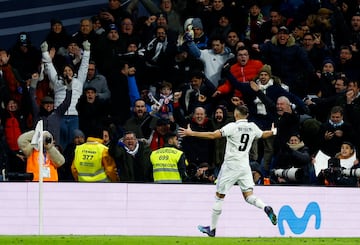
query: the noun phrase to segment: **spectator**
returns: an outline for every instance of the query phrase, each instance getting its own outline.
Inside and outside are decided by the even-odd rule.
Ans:
[[[289,99],[285,96],[280,96],[276,102],[276,107],[278,118],[275,123],[277,130],[277,134],[274,140],[274,157],[273,162],[276,162],[279,154],[285,149],[286,149],[288,140],[292,135],[299,133],[300,129],[300,119],[298,114],[293,110]],[[268,176],[269,172],[265,168],[265,176]],[[270,166],[269,171],[271,171],[273,166]]]
[[[70,36],[67,32],[61,20],[54,18],[50,20],[50,30],[48,34],[46,35],[45,40],[50,48],[55,48],[55,49],[57,53],[61,52],[65,52],[70,41]]]
[[[119,54],[119,58],[124,61],[128,64],[130,68],[135,68],[136,73],[135,74],[136,82],[138,87],[142,87],[146,85],[147,85],[147,78],[145,72],[146,65],[145,64],[144,52],[145,50],[137,40],[133,39],[132,39],[128,41],[127,45],[127,49],[125,53],[121,54]]]
[[[188,31],[189,29],[193,31],[194,37],[193,36],[194,42],[199,49],[204,49],[208,48],[208,44],[209,40],[203,29],[203,25],[201,19],[199,18],[190,18],[185,21],[184,28],[185,31]],[[190,24],[190,28],[189,26]]]
[[[45,63],[45,70],[49,77],[51,86],[53,86],[55,92],[54,103],[56,108],[61,104],[65,97],[66,93],[64,83],[71,83],[72,89],[72,94],[71,103],[61,122],[60,137],[59,145],[64,149],[68,143],[72,142],[73,136],[73,131],[78,128],[78,114],[76,109],[76,105],[80,96],[81,96],[88,69],[90,53],[90,44],[87,40],[83,43],[84,49],[84,53],[82,58],[80,67],[77,74],[75,73],[74,69],[71,65],[67,65],[61,70],[61,74],[58,74],[52,62],[51,57],[48,51],[48,46],[46,42],[42,43],[41,48],[43,59]]]
[[[156,122],[156,121],[155,117],[154,117],[147,112],[146,108],[146,104],[144,100],[142,99],[137,99],[134,104],[133,115],[124,123],[123,128],[127,131],[131,131],[135,133],[138,139],[145,139],[149,138],[152,129]]]
[[[18,146],[17,141],[20,135],[28,130],[26,120],[27,117],[25,116],[19,107],[18,103],[15,99],[11,99],[5,104],[6,108],[4,109],[0,108],[1,124],[2,136],[1,141],[4,140],[3,143],[4,151],[2,154],[3,158],[6,154],[7,164],[0,167],[5,167],[6,171],[9,172],[26,173],[26,159],[24,155]],[[6,159],[3,159],[4,162],[0,164],[4,163]]]
[[[95,15],[91,17],[91,20],[93,24],[93,29],[96,35],[101,36],[104,34],[105,30],[103,26],[102,25],[99,15]]]
[[[187,137],[182,140],[181,145],[182,149],[184,152],[189,162],[194,166],[194,165],[198,167],[201,163],[205,162],[209,163],[213,163],[213,159],[214,145],[213,141],[207,139],[203,139],[194,137]],[[179,125],[183,127],[189,124],[193,130],[201,132],[206,131],[212,131],[213,129],[212,125],[211,120],[207,115],[207,113],[204,107],[199,106],[195,108],[191,118],[179,117],[175,116],[176,121]]]
[[[145,21],[142,27],[142,33],[140,33],[141,41],[142,45],[144,46],[150,42],[156,35],[156,30],[158,27],[162,27],[166,29],[166,34],[167,38],[170,43],[176,43],[178,38],[178,33],[171,29],[169,29],[167,14],[163,12],[160,12],[149,16]]]
[[[304,143],[301,139],[300,135],[292,135],[289,139],[287,143],[287,147],[279,154],[273,170],[275,181],[275,183],[284,184],[309,184],[313,183],[315,175],[314,168],[311,162],[311,158],[308,147]]]
[[[80,20],[80,26],[79,30],[72,35],[72,39],[74,39],[78,46],[84,49],[83,44],[86,40],[87,41],[95,46],[97,39],[98,36],[95,33],[93,29],[93,24],[91,20],[92,19],[86,18]]]
[[[280,8],[274,7],[270,10],[269,17],[271,18],[265,22],[261,25],[261,29],[259,33],[259,43],[264,43],[271,40],[273,36],[277,34],[278,31],[281,26],[287,26],[287,21],[285,16],[281,13]]]
[[[308,106],[310,110],[312,117],[323,123],[328,119],[329,114],[332,107],[336,105],[340,98],[343,97],[347,90],[347,86],[348,82],[347,78],[343,75],[339,75],[335,76],[335,81],[333,85],[333,89],[334,93],[332,95],[329,93],[324,93],[321,97],[313,96],[309,96],[304,99],[304,101]],[[327,78],[333,77],[329,74],[331,76],[323,76]]]
[[[150,135],[149,139],[147,139],[148,144],[150,147],[152,151],[156,150],[160,148],[164,147],[165,143],[165,135],[170,132],[174,130],[171,129],[175,126],[176,128],[176,125],[168,120],[163,118],[162,118],[157,119],[157,120],[155,128],[153,129]]]
[[[74,178],[72,174],[71,167],[72,163],[74,159],[76,146],[80,145],[84,143],[86,139],[84,133],[80,130],[75,128],[74,133],[74,138],[72,142],[67,145],[63,152],[63,155],[65,159],[65,163],[60,167],[57,169],[58,173],[59,181],[62,182],[73,182]]]
[[[188,83],[191,79],[192,71],[198,70],[204,71],[204,65],[201,61],[190,55],[185,45],[181,45],[183,46],[178,46],[174,56],[171,61],[166,77],[168,82],[172,83],[174,90],[179,90]]]
[[[176,51],[176,44],[167,38],[167,31],[164,27],[158,26],[156,29],[156,36],[149,42],[145,44],[146,76],[147,74],[148,82],[152,85],[157,85],[158,82],[166,79],[163,69],[167,69],[168,65],[171,64],[172,57],[173,57]]]
[[[326,46],[316,45],[315,41],[315,37],[313,33],[308,32],[304,34],[302,41],[302,46],[306,51],[310,60],[316,71],[322,71],[325,59],[330,61],[331,59],[331,54],[329,50],[328,50]],[[335,68],[335,61],[331,62],[334,64],[334,70]]]
[[[96,93],[99,99],[103,100],[104,101],[109,101],[111,97],[111,93],[108,87],[107,81],[106,78],[97,71],[95,62],[94,61],[90,61],[89,63],[87,75],[84,85],[83,89],[85,89],[89,87],[92,87],[96,89]]]
[[[55,146],[54,142],[53,137],[49,132],[45,131],[39,137],[43,137],[44,153],[39,151],[39,146],[33,146],[31,143],[36,131],[32,130],[22,134],[18,139],[18,143],[19,147],[22,151],[27,159],[26,172],[28,173],[32,173],[33,177],[32,181],[39,181],[39,165],[41,164],[43,168],[43,181],[47,181],[58,182],[58,177],[57,168],[63,165],[65,161],[64,157],[60,152]],[[42,163],[39,162],[39,154],[44,154],[44,162]]]
[[[68,109],[71,103],[72,99],[72,86],[71,81],[65,81],[65,85],[62,86],[65,87],[60,89],[66,89],[64,100],[54,109],[54,100],[51,96],[46,96],[41,99],[41,106],[38,105],[36,99],[36,89],[39,77],[39,74],[33,73],[32,79],[29,90],[31,100],[31,104],[33,111],[32,110],[33,118],[33,125],[37,125],[38,121],[42,120],[44,129],[50,132],[53,136],[55,144],[59,144],[60,140],[60,134],[61,122],[63,118],[65,113]]]
[[[127,47],[125,43],[120,40],[119,31],[115,24],[110,24],[105,31],[106,35],[99,40],[93,49],[93,54],[94,60],[97,65],[98,71],[102,74],[108,79],[113,70],[116,69],[116,65],[118,61],[119,54],[125,53]]]
[[[178,34],[181,33],[182,29],[182,25],[181,24],[183,20],[182,21],[181,16],[180,14],[183,9],[185,9],[186,5],[186,1],[178,1],[176,5],[175,4],[173,0],[160,0],[160,10],[164,13],[166,13],[168,21],[168,30],[172,30]]]
[[[23,78],[19,81],[25,80],[35,72],[37,72],[40,64],[41,58],[41,52],[37,48],[32,45],[29,34],[25,32],[21,32],[18,36],[16,43],[13,47],[9,52],[10,58],[9,63],[18,71],[21,78]]]
[[[347,43],[351,46],[352,50],[358,54],[360,49],[360,12],[356,12],[351,18],[351,22],[350,23],[351,27],[351,31],[350,35],[351,35],[350,39]]]
[[[320,146],[320,150],[325,154],[331,157],[335,157],[339,150],[343,141],[348,141],[353,142],[352,137],[353,139],[354,132],[352,128],[348,122],[344,121],[344,109],[340,106],[334,106],[331,110],[329,120],[321,125],[320,132],[321,142]]]
[[[164,147],[154,151],[151,153],[150,158],[153,168],[153,175],[155,183],[180,183],[188,181],[188,178],[186,170],[188,162],[185,156],[184,152],[178,149],[178,136],[173,133],[168,133],[165,138],[166,142]]]
[[[247,19],[247,24],[245,32],[245,42],[250,46],[254,43],[259,43],[263,40],[260,39],[261,35],[260,34],[262,25],[266,22],[266,17],[262,14],[260,5],[256,2],[255,1],[250,4],[249,5],[249,11]]]
[[[225,39],[227,35],[228,32],[234,28],[231,21],[230,15],[226,12],[225,12],[221,14],[216,25],[209,34],[210,39],[213,39],[213,37],[220,37],[223,39]]]
[[[102,100],[97,96],[97,92],[95,88],[91,87],[84,88],[84,93],[80,97],[76,106],[78,112],[79,122],[79,128],[85,135],[87,137],[94,134],[94,132],[98,131],[103,128],[107,119],[109,114],[108,111],[108,103]]]
[[[136,31],[134,26],[135,24],[131,18],[129,17],[125,17],[127,18],[123,18],[120,24],[119,32],[120,46],[123,49],[121,53],[126,53],[126,48],[129,42],[132,41],[140,42],[140,37]]]
[[[74,159],[71,168],[74,179],[78,182],[119,182],[119,177],[117,171],[116,165],[114,159],[109,154],[108,148],[102,144],[102,131],[91,133],[85,143],[76,146]]]
[[[260,70],[264,66],[260,60],[250,59],[249,49],[245,47],[240,47],[242,48],[237,49],[236,63],[232,64],[226,65],[227,69],[230,69],[230,73],[237,79],[239,83],[242,83],[252,81],[256,77]],[[231,85],[230,81],[226,80],[225,83],[217,87],[217,91],[215,92],[213,96],[225,95],[230,93],[234,87]],[[242,98],[243,96],[242,92],[236,88],[234,95]],[[230,68],[227,66],[231,65]]]
[[[138,140],[134,132],[127,131],[121,139],[110,146],[109,150],[110,154],[115,160],[120,178],[120,182],[153,182],[152,170],[152,166],[150,162],[150,158],[151,150],[147,144],[140,140]]]
[[[150,16],[159,12],[159,8],[157,4],[155,4],[159,1],[143,0],[132,0],[127,6],[126,11],[130,13],[131,15],[135,16],[139,16],[140,13],[138,12],[139,8],[139,4],[140,2],[147,11]]]
[[[326,58],[323,60],[322,67],[320,75],[318,72],[319,79],[317,88],[314,87],[316,86],[309,86],[309,94],[312,95],[314,94],[320,97],[328,97],[334,95],[335,93],[334,85],[336,78],[335,64],[333,60],[329,58]]]
[[[336,104],[342,106],[344,109],[344,121],[350,123],[354,131],[354,135],[359,136],[360,134],[360,81],[358,80],[350,80],[348,83],[348,87],[346,93],[340,97]],[[354,137],[355,142],[354,144],[358,147],[360,147],[360,141],[359,137]]]
[[[350,46],[348,46],[344,45],[340,47],[338,58],[338,62],[336,63],[337,71],[343,73],[349,79],[355,79],[355,80],[359,79],[360,75],[357,65],[359,62],[359,57],[356,52],[355,54]]]
[[[309,79],[314,77],[315,71],[304,49],[295,44],[295,39],[290,35],[287,27],[283,26],[279,28],[278,33],[272,38],[271,42],[267,42],[259,45],[254,43],[252,47],[256,49],[254,50],[260,51],[265,63],[271,65],[272,69],[274,75],[279,77],[287,85],[288,85],[291,92],[302,98],[307,96]]]
[[[226,138],[220,138],[214,140],[214,145],[213,160],[214,164],[211,165],[214,167],[214,175],[217,176],[220,170],[222,164],[224,160],[226,142]],[[214,129],[219,129],[229,122],[233,121],[233,117],[229,117],[227,107],[224,105],[219,105],[215,108],[211,122]]]
[[[11,99],[15,99],[24,110],[26,105],[21,102],[23,101],[23,92],[25,92],[24,88],[25,84],[20,76],[19,72],[9,63],[10,55],[6,50],[0,49],[0,80],[1,84],[0,91],[0,100],[2,107],[6,103]]]
[[[239,46],[237,46],[240,41],[240,40],[239,36],[237,32],[233,30],[231,30],[227,33],[226,42],[226,47],[230,48],[231,52],[234,54],[238,53],[236,51],[238,47]],[[246,45],[242,42],[241,42],[244,47]]]
[[[66,49],[55,50],[49,49],[53,52],[56,52],[54,56],[53,61],[54,65],[57,70],[61,70],[65,65],[69,65],[74,66],[75,71],[78,71],[81,62],[83,50],[80,48],[75,39],[71,38],[67,44]]]
[[[221,78],[221,70],[223,66],[226,61],[234,56],[229,49],[225,48],[225,42],[224,38],[220,37],[213,37],[210,41],[211,45],[211,49],[207,49],[201,50],[196,46],[191,37],[188,31],[185,35],[185,39],[187,40],[187,45],[190,54],[199,59],[204,63],[205,70],[204,70],[206,78],[208,78],[215,87],[217,87]]]
[[[111,24],[115,24],[116,26],[120,26],[121,20],[126,17],[131,17],[131,15],[126,11],[122,5],[122,1],[120,0],[109,0],[107,8],[104,8],[100,10],[99,16],[102,26],[108,26]]]
[[[207,79],[202,71],[197,70],[193,70],[190,74],[190,83],[185,85],[178,91],[174,93],[174,110],[178,113],[177,117],[190,117],[196,107],[201,106],[205,108],[210,114],[212,110],[213,102],[211,97],[215,90],[216,89],[212,83]]]
[[[112,95],[110,101],[110,107],[109,109],[112,122],[118,127],[126,122],[130,117],[130,105],[131,107],[129,92],[128,80],[130,71],[128,63],[120,60],[116,64],[116,69],[113,70],[107,78],[108,83],[110,91]]]
[[[172,84],[168,82],[164,81],[160,84],[160,88],[158,102],[156,105],[154,103],[156,113],[155,112],[154,116],[168,120],[169,120],[174,123],[173,108],[173,101]]]
[[[329,158],[327,168],[320,171],[317,177],[318,179],[318,184],[322,185],[331,186],[350,186],[354,187],[358,186],[358,178],[349,173],[360,167],[359,166],[359,160],[356,155],[355,146],[350,142],[346,142],[346,141],[341,144],[340,152],[337,153],[335,157]]]
[[[209,34],[213,32],[214,27],[217,26],[219,20],[222,15],[226,14],[227,10],[225,6],[225,4],[223,0],[214,0],[209,2],[211,5],[207,8],[206,8],[200,13],[200,17],[204,24],[204,31]]]

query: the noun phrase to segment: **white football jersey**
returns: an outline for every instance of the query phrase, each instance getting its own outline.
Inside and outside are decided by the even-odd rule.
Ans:
[[[250,122],[246,119],[242,119],[235,122],[231,122],[220,129],[220,131],[223,137],[226,137],[227,141],[224,162],[229,168],[234,169],[238,169],[242,166],[245,166],[249,165],[249,152],[251,148],[253,140],[262,136],[263,132],[254,122]]]

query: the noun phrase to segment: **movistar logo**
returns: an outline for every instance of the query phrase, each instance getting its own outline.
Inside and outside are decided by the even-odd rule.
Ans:
[[[286,205],[281,208],[278,215],[278,225],[279,231],[281,235],[285,235],[284,224],[285,220],[287,222],[290,229],[293,233],[298,235],[304,233],[307,227],[309,220],[311,216],[315,216],[315,229],[319,229],[320,228],[321,220],[321,213],[319,205],[315,202],[310,202],[312,203],[309,203],[302,217],[301,218],[297,217],[293,210],[290,206]]]

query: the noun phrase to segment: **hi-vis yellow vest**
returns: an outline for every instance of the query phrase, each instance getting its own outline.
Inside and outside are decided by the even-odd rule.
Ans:
[[[153,151],[150,156],[150,159],[153,166],[153,177],[155,183],[182,183],[181,177],[179,173],[177,164],[183,152],[175,148],[171,147],[166,147]]]
[[[102,165],[102,153],[107,147],[100,143],[94,142],[87,143],[80,145],[76,146],[75,153],[74,164],[76,169],[78,173],[78,182],[110,182],[106,174]]]

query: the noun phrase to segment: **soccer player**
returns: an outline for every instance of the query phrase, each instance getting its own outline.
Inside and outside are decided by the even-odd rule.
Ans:
[[[248,107],[241,105],[235,108],[234,112],[235,122],[229,123],[220,129],[210,132],[200,132],[192,131],[189,124],[187,128],[179,128],[179,134],[181,137],[190,136],[211,139],[215,139],[223,137],[227,139],[224,161],[218,176],[217,183],[216,200],[213,207],[212,216],[212,221],[210,226],[198,226],[199,230],[211,237],[215,237],[216,226],[222,210],[222,205],[226,194],[235,183],[238,183],[244,198],[248,203],[264,210],[274,226],[277,224],[277,218],[272,208],[264,203],[260,198],[256,197],[253,193],[254,182],[249,162],[249,153],[252,143],[255,138],[266,138],[276,134],[276,130],[273,125],[271,130],[263,131],[258,128],[256,124],[247,120],[248,114]]]

